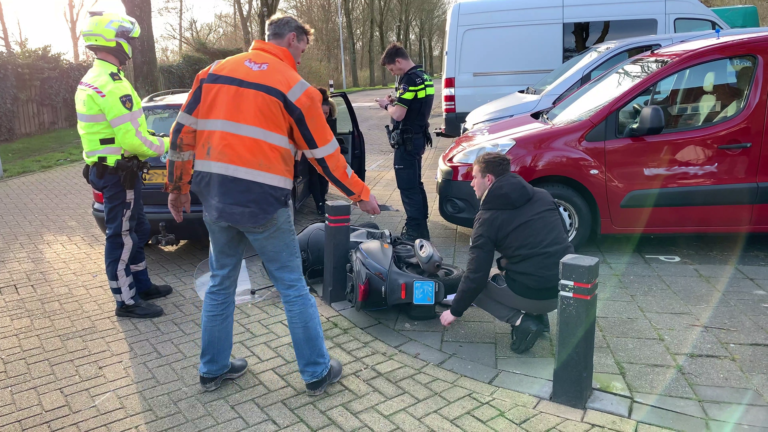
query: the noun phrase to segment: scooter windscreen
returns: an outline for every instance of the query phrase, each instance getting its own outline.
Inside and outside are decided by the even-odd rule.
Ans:
[[[255,254],[242,259],[238,277],[235,298],[235,304],[258,302],[279,297],[278,293],[269,279],[261,259]],[[205,259],[197,267],[194,274],[195,284],[195,290],[203,302],[210,286],[211,276],[211,270],[209,266],[209,259]]]

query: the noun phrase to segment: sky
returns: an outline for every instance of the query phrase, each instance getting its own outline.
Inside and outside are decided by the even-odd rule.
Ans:
[[[72,59],[72,47],[68,27],[63,16],[68,0],[0,0],[12,43],[18,38],[18,30],[17,19],[21,26],[23,35],[28,39],[31,47],[38,47],[51,44],[53,51],[65,53],[67,58]],[[212,0],[186,0],[191,6],[193,15],[203,21],[208,21],[217,12],[226,8],[226,3]],[[124,13],[125,9],[120,0],[97,0],[93,7],[89,7],[95,0],[85,0],[86,5],[80,19],[79,24],[84,23],[85,10],[112,10]],[[153,18],[154,35],[157,39],[163,35],[166,22],[174,22],[175,18],[156,14]],[[157,9],[163,5],[164,0],[152,0],[153,9]],[[81,0],[74,0],[77,5]]]

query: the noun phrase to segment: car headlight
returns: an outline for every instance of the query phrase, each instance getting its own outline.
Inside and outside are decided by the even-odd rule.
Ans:
[[[517,143],[512,139],[508,139],[504,141],[484,143],[475,146],[462,151],[452,158],[454,162],[465,163],[473,163],[481,154],[488,152],[494,152],[504,154]]]

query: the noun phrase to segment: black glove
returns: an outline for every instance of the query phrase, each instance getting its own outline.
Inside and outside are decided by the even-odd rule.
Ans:
[[[82,173],[84,178],[89,185],[90,185],[90,181],[89,179],[91,166],[90,165],[86,163],[83,169],[83,171]]]

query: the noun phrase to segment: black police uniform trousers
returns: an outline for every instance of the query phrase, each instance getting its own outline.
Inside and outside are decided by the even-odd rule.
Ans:
[[[423,134],[413,135],[413,143],[410,151],[405,146],[401,146],[396,149],[394,155],[394,163],[396,182],[406,214],[406,227],[410,230],[427,230],[428,206],[428,201],[422,178],[422,158],[425,151],[426,139]]]

